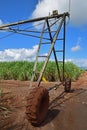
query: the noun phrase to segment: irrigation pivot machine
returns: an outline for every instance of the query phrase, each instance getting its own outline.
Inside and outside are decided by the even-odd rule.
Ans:
[[[69,13],[67,12],[66,12],[62,14],[58,14],[58,10],[54,10],[52,14],[48,16],[27,20],[16,22],[9,24],[7,24],[0,26],[0,30],[4,30],[9,32],[16,33],[24,35],[31,37],[34,37],[40,39],[39,42],[36,58],[32,74],[29,88],[32,88],[27,98],[26,111],[26,116],[30,123],[34,125],[38,125],[45,120],[48,111],[49,103],[49,94],[50,90],[54,89],[55,87],[56,89],[61,85],[65,86],[64,87],[64,91],[66,92],[70,92],[71,88],[71,79],[66,79],[64,72],[65,56],[65,45],[66,27],[66,17],[69,17]],[[58,84],[57,84],[52,87],[46,88],[41,86],[41,82],[43,78],[43,76],[49,60],[51,56],[51,54],[55,56],[54,57],[57,69],[58,75],[58,80],[59,78]],[[32,23],[34,23],[35,26],[33,31],[28,28],[24,29],[17,28],[17,26],[22,25],[28,24],[28,25]],[[37,72],[37,65],[39,60],[43,61],[42,70],[41,68],[40,72]],[[36,87],[31,87],[33,86],[32,84],[35,79],[35,78],[38,74],[38,77]],[[49,52],[46,52],[46,54],[41,54],[41,49],[42,51],[45,45],[45,49]],[[60,68],[59,64],[61,61],[62,67],[62,71],[60,74]],[[59,60],[60,52],[62,56],[62,61]],[[62,45],[62,49],[58,48],[56,48],[60,46],[61,43]],[[38,32],[37,25],[39,25],[39,30]],[[61,36],[60,34],[61,32]],[[62,76],[61,74],[62,72]]]

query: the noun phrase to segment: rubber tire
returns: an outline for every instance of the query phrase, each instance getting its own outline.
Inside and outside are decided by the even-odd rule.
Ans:
[[[71,92],[71,79],[69,78],[68,77],[65,81],[65,83],[64,88],[65,92]]]
[[[27,118],[31,124],[36,125],[36,126],[42,123],[45,119],[48,111],[49,103],[49,93],[46,88],[42,87],[37,87],[39,88],[35,88],[32,90],[27,98],[26,113]]]

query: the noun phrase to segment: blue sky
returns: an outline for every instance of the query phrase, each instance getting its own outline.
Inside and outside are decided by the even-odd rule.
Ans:
[[[78,65],[83,67],[87,67],[87,54],[86,56],[87,48],[87,14],[86,16],[87,8],[87,4],[86,0],[70,0],[71,4],[70,9],[70,20],[67,24],[66,31],[66,61],[71,61]],[[57,9],[60,14],[69,10],[69,0],[0,0],[0,25],[15,22],[17,21],[29,19],[37,17],[45,16],[49,14],[49,12],[52,13],[52,9],[53,10]],[[36,53],[39,40],[39,39],[29,37],[18,34],[14,34],[8,33],[4,31],[0,31],[0,61],[4,61],[23,60],[34,60],[35,58]],[[27,24],[25,27],[23,26],[23,28],[29,27],[31,26],[31,24]],[[17,26],[17,28],[21,28],[22,26]],[[8,34],[11,34],[9,37]],[[45,53],[44,50],[43,53]]]

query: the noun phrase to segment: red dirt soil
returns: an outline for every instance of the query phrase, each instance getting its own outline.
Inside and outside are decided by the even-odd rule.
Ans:
[[[77,81],[73,82],[72,83],[72,90],[70,93],[66,93],[64,92],[64,88],[65,87],[61,86],[56,90],[51,90],[50,93],[50,99],[49,110],[45,121],[38,127],[36,127],[32,126],[26,118],[25,111],[26,102],[26,98],[29,93],[30,90],[29,85],[29,81],[18,81],[10,80],[12,81],[6,80],[7,81],[1,80],[0,83],[0,91],[2,91],[0,94],[0,130],[87,130],[87,72],[85,72]],[[50,87],[54,85],[56,83],[42,83],[41,85],[44,87]],[[37,83],[33,83],[33,87],[35,87]]]

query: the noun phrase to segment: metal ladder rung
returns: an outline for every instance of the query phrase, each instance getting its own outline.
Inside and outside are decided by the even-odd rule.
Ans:
[[[63,52],[63,50],[57,50],[54,52]]]
[[[45,43],[40,43],[43,44],[51,44],[51,42],[43,42]]]
[[[64,40],[64,38],[59,38],[56,40]]]
[[[37,57],[47,58],[49,56],[45,56],[41,55],[43,56],[39,56]]]

